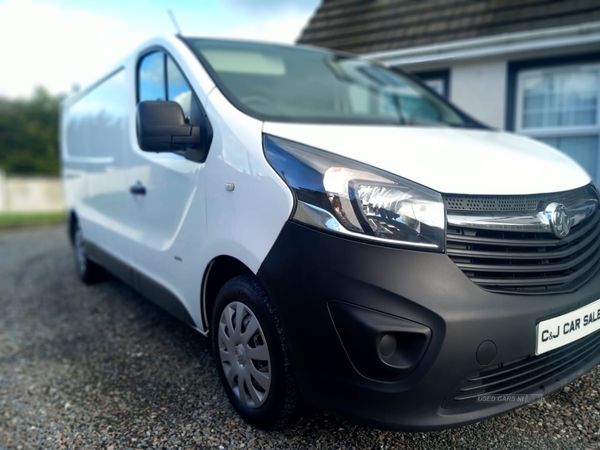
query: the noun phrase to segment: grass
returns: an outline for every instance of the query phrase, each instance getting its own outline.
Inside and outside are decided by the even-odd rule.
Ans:
[[[58,224],[66,222],[66,216],[64,212],[43,212],[41,213],[0,213],[0,229],[13,228],[28,226],[33,226],[51,224]]]

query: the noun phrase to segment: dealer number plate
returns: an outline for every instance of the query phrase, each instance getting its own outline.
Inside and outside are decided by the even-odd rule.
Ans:
[[[597,301],[566,314],[540,322],[537,326],[536,356],[554,349],[564,346],[588,335],[600,329],[600,300]]]

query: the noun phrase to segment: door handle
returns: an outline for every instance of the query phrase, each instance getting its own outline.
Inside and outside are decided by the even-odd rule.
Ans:
[[[129,189],[131,194],[136,195],[145,195],[146,193],[146,189],[144,185],[139,181],[132,185]]]

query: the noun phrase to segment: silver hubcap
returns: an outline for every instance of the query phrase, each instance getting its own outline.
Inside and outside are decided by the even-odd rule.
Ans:
[[[239,302],[232,302],[226,306],[221,315],[218,333],[218,339],[219,355],[226,379],[232,390],[242,403],[251,408],[258,408],[266,401],[271,385],[271,362],[268,348],[264,334],[256,317],[249,307]]]
[[[83,235],[79,226],[78,226],[75,232],[74,240],[76,260],[78,265],[78,269],[79,269],[81,273],[85,273],[87,260],[85,252],[84,241]]]

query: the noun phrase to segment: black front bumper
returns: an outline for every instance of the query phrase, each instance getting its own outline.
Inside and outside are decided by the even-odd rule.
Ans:
[[[294,222],[287,222],[258,273],[281,317],[289,342],[294,367],[302,397],[309,404],[379,428],[409,430],[434,430],[472,423],[522,406],[523,402],[482,403],[472,400],[459,400],[461,389],[480,382],[467,379],[488,373],[497,374],[489,393],[505,387],[504,393],[548,394],[580,376],[600,362],[598,332],[562,349],[563,356],[546,354],[546,359],[535,357],[536,325],[539,321],[566,313],[600,298],[600,274],[595,276],[575,293],[555,295],[510,295],[487,292],[475,286],[445,254],[414,251],[368,244],[324,233]],[[387,358],[377,348],[382,336],[392,333],[399,352]],[[516,386],[500,377],[515,379],[515,373],[530,380]],[[542,367],[538,372],[527,375],[532,367]],[[501,374],[511,367],[518,367],[508,375]]]

